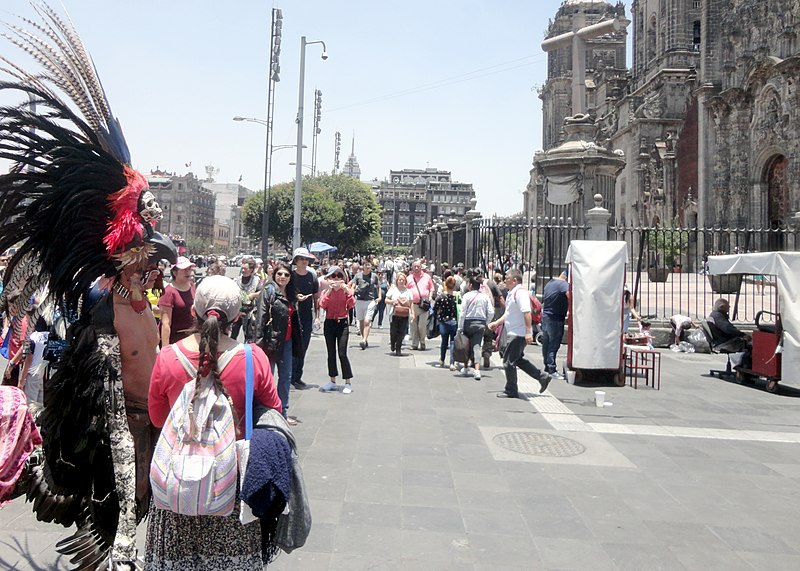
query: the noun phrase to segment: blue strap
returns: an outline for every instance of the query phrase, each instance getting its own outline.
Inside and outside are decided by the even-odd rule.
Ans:
[[[246,399],[245,403],[246,409],[246,428],[245,439],[250,441],[253,429],[253,407],[254,385],[254,368],[252,352],[252,348],[249,343],[245,343],[244,347],[246,359],[246,390],[245,395]]]

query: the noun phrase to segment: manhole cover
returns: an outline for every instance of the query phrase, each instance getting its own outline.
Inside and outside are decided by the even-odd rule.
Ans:
[[[493,437],[492,442],[499,446],[517,453],[536,456],[559,457],[570,457],[582,454],[586,449],[584,445],[574,440],[555,435],[530,432],[510,432],[499,434]]]

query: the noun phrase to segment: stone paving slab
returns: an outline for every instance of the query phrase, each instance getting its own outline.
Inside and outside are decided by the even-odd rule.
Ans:
[[[800,549],[795,528],[800,501],[800,400],[790,388],[776,394],[703,376],[725,362],[719,356],[662,352],[662,389],[601,386],[613,407],[594,407],[594,388],[554,381],[544,395],[538,395],[538,383],[520,374],[528,400],[495,399],[504,382],[503,371],[493,366],[479,382],[439,368],[437,340],[428,343],[428,351],[389,356],[387,330],[374,330],[368,350],[360,351],[352,328],[350,354],[355,374],[353,394],[292,391],[290,412],[301,420],[296,429],[314,521],[307,546],[289,555],[283,554],[270,568],[282,570],[353,569],[529,569],[688,569],[800,569]],[[67,531],[36,522],[25,503],[19,499],[0,511],[0,569],[69,569],[68,562],[56,556],[53,546]],[[555,463],[497,447],[493,437],[508,432],[564,437],[585,446],[579,461]],[[326,383],[324,344],[320,336],[313,337],[304,380],[319,385]],[[533,363],[542,363],[538,347],[526,350]],[[137,540],[143,549],[144,529]]]

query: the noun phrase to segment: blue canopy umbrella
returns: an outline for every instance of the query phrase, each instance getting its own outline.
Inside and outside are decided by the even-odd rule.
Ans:
[[[323,242],[315,242],[310,244],[308,249],[312,253],[322,253],[337,252],[338,248]]]

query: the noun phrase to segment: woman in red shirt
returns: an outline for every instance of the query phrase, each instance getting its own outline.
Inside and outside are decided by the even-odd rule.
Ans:
[[[237,438],[243,437],[245,413],[245,376],[246,360],[244,351],[238,350],[220,372],[216,360],[224,352],[238,346],[228,335],[231,325],[238,318],[241,302],[239,285],[225,276],[212,276],[204,279],[197,290],[192,308],[198,327],[192,335],[164,348],[159,354],[153,370],[148,398],[149,416],[154,426],[162,427],[185,384],[192,379],[179,360],[176,351],[183,353],[198,371],[198,377],[213,373],[222,389],[232,400],[236,423]],[[231,516],[186,516],[157,508],[151,503],[148,519],[146,557],[146,566],[154,568],[169,566],[182,569],[192,569],[191,563],[200,560],[213,560],[225,569],[262,569],[260,525],[258,521],[245,525],[240,524],[238,503]],[[264,406],[282,411],[267,357],[258,346],[252,345],[254,377],[254,400]]]
[[[347,347],[349,339],[349,311],[355,307],[355,301],[352,289],[344,281],[345,277],[344,273],[339,266],[332,266],[325,276],[330,287],[320,296],[320,307],[326,311],[326,317],[323,330],[327,349],[329,382],[319,389],[323,392],[329,392],[338,390],[336,380],[338,375],[337,360],[337,353],[342,369],[342,374],[345,384],[342,393],[347,394],[352,392],[351,380],[353,376],[351,367],[347,353]]]
[[[176,264],[171,268],[172,282],[168,284],[158,301],[161,312],[161,347],[174,343],[190,334],[194,321],[191,309],[195,293],[194,274],[195,264],[184,257],[179,257]]]

